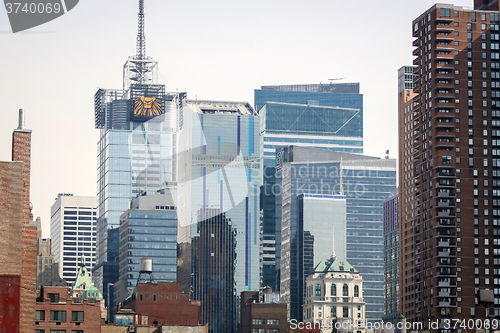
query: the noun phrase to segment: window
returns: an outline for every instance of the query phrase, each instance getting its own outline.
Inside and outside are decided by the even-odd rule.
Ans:
[[[253,328],[252,333],[265,333],[265,329],[263,328]]]
[[[66,321],[66,311],[51,311],[51,315],[50,320],[53,321]]]
[[[272,329],[267,329],[267,333],[279,333],[279,329],[275,328],[270,328]]]
[[[45,311],[43,310],[36,310],[36,321],[44,321],[45,319]]]
[[[268,325],[279,325],[279,319],[268,319],[267,322]]]
[[[441,8],[440,11],[440,16],[443,17],[450,17],[450,9],[448,8]]]
[[[82,311],[72,311],[72,321],[84,321],[84,312]]]
[[[336,296],[336,286],[335,284],[331,284],[331,296]]]
[[[343,296],[348,296],[348,286],[349,285],[345,284],[343,286]]]
[[[52,293],[48,293],[47,296],[47,298],[49,298],[52,304],[53,303],[59,303],[59,294]]]
[[[50,330],[50,333],[66,333],[66,330]]]
[[[359,297],[359,286],[356,285],[354,288],[354,297]]]
[[[344,308],[343,306],[343,316],[344,318],[348,318],[349,316],[349,309],[346,305]]]
[[[37,329],[36,328],[35,333],[45,333],[45,330],[41,329]]]
[[[442,164],[452,164],[452,156],[448,155],[443,155],[442,158]]]
[[[330,317],[336,317],[337,313],[336,315],[336,308],[335,306],[331,306],[331,313]]]
[[[84,330],[72,330],[71,333],[84,333]]]
[[[263,319],[253,319],[253,324],[262,325],[266,324],[265,323],[265,320]]]
[[[315,296],[321,296],[321,286],[320,284],[316,284],[315,291]]]

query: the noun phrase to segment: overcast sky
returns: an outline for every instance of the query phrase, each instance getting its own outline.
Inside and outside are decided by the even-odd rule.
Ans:
[[[324,83],[333,78],[344,78],[343,82],[359,82],[364,99],[364,154],[382,157],[387,149],[392,157],[397,158],[397,69],[412,62],[411,21],[434,4],[431,0],[412,1],[408,0],[357,1],[319,0],[300,1],[294,0],[194,0],[174,1],[146,0],[146,54],[159,61],[159,80],[170,91],[186,91],[189,98],[253,102],[253,91],[263,85]],[[11,157],[11,132],[17,126],[18,108],[26,108],[26,127],[33,130],[31,200],[34,205],[34,215],[42,217],[43,237],[49,237],[50,208],[59,192],[68,192],[77,195],[96,195],[96,147],[99,131],[94,128],[93,96],[98,88],[122,88],[122,67],[128,56],[135,54],[138,0],[82,0],[75,8],[60,18],[25,32],[12,34],[4,6],[0,10],[0,90],[2,119],[0,123],[0,160],[9,161]],[[473,7],[473,0],[456,0],[455,5]]]

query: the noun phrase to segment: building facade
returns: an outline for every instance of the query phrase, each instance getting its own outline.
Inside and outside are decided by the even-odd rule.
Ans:
[[[497,266],[500,254],[496,248],[499,224],[497,179],[500,175],[498,160],[500,101],[500,88],[499,13],[498,3],[475,0],[473,9],[451,5],[436,4],[412,21],[415,72],[415,94],[411,107],[399,108],[401,184],[399,192],[400,210],[400,312],[409,321],[425,322],[438,320],[442,322],[456,318],[484,319],[489,315],[497,317],[500,313],[499,304],[482,303],[481,292],[488,290],[499,298]],[[440,323],[439,330],[449,332],[445,323]],[[406,140],[410,140],[414,143],[409,147]]]
[[[346,261],[342,261],[333,257],[327,260],[323,260],[318,263],[306,280],[306,292],[303,310],[304,314],[304,321],[309,322],[318,323],[321,328],[327,329],[338,332],[355,332],[359,333],[365,331],[365,303],[363,299],[363,279],[359,272]]]
[[[399,308],[399,248],[400,244],[399,239],[399,206],[397,193],[393,193],[393,195],[384,201],[383,205],[384,223],[384,315],[382,319],[386,322],[392,322],[395,326],[400,319]]]
[[[175,191],[162,195],[140,196],[132,200],[130,209],[121,215],[120,228],[120,281],[125,287],[126,291],[117,302],[121,302],[126,296],[131,294],[137,284],[140,270],[140,259],[146,256],[151,259],[154,266],[154,280],[164,282],[176,282],[177,274],[177,212],[174,200],[171,195],[175,195]]]
[[[101,333],[101,307],[100,300],[93,299],[69,298],[69,287],[41,287],[40,296],[36,299],[35,312],[35,323],[35,333],[58,332]]]
[[[340,84],[314,84],[271,86],[264,86],[254,92],[255,106],[261,119],[261,136],[262,180],[262,205],[263,237],[261,258],[263,262],[262,275],[262,286],[269,286],[278,292],[280,288],[279,274],[281,245],[281,221],[280,210],[276,208],[276,196],[280,192],[276,183],[276,149],[282,146],[291,145],[319,148],[335,151],[363,154],[363,96],[359,92],[359,83],[342,83]]]
[[[346,258],[364,277],[364,298],[366,302],[366,319],[372,321],[381,320],[383,313],[383,269],[384,265],[383,220],[383,202],[396,187],[396,164],[394,160],[295,146],[287,146],[278,152],[277,169],[281,175],[279,182],[283,193],[280,199],[282,222],[281,261],[281,288],[280,292],[282,300],[290,305],[289,318],[301,321],[304,292],[303,268],[299,265],[302,259],[301,254],[308,240],[299,223],[299,203],[298,199],[301,194],[338,195],[343,192],[346,198]]]
[[[2,220],[0,227],[0,272],[0,296],[2,303],[0,310],[0,330],[11,332],[28,332],[34,330],[34,316],[33,309],[36,298],[36,278],[37,240],[38,228],[37,223],[30,218],[30,187],[31,157],[31,130],[25,129],[24,112],[21,108],[19,112],[19,125],[14,131],[12,137],[12,162],[0,162],[0,188],[2,195],[0,199],[0,213]]]
[[[51,252],[54,257],[54,261],[59,265],[59,276],[70,283],[75,282],[79,268],[80,257],[85,256],[88,260],[91,270],[94,265],[96,260],[96,234],[97,204],[96,197],[88,196],[73,196],[73,194],[67,194],[59,193],[54,204],[51,206]]]
[[[107,300],[108,296],[107,287],[109,283],[115,283],[119,278],[119,232],[120,216],[129,208],[130,200],[138,195],[164,193],[176,188],[177,107],[179,101],[185,97],[185,93],[170,93],[165,91],[165,86],[158,83],[158,63],[145,54],[144,14],[144,1],[139,4],[139,29],[137,39],[137,54],[128,58],[123,69],[123,89],[98,89],[94,97],[95,127],[101,132],[97,148],[97,196],[98,200],[97,237],[97,258],[93,273],[93,279]]]
[[[147,322],[142,321],[142,324],[151,325],[170,325],[195,326],[200,324],[200,302],[196,301],[191,301],[188,294],[180,292],[178,283],[170,282],[160,282],[156,283],[139,283],[130,298],[125,301],[123,305],[123,309],[132,309],[136,313],[143,318],[147,318]]]
[[[248,103],[216,101],[186,101],[183,107],[179,144],[178,217],[179,221],[178,238],[179,247],[177,280],[182,292],[189,292],[192,299],[201,301],[201,316],[202,324],[208,323],[211,331],[230,332],[237,329],[239,322],[239,296],[242,291],[258,290],[260,284],[259,277],[260,215],[258,190],[260,185],[259,118]]]
[[[289,326],[287,319],[287,305],[279,302],[279,294],[268,294],[267,291],[272,291],[271,288],[265,288],[262,300],[258,291],[246,291],[241,293],[241,308],[240,306],[241,316],[240,333],[249,333],[260,332],[273,333],[288,332]]]
[[[55,262],[55,258],[51,253],[51,242],[50,238],[46,239],[38,239],[37,264],[37,291],[43,286],[63,286],[67,282],[60,278],[59,273],[59,264]]]

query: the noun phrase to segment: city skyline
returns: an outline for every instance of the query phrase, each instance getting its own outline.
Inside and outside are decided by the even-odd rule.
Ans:
[[[159,83],[165,83],[169,91],[187,91],[189,99],[253,101],[253,91],[263,85],[329,82],[330,78],[345,78],[334,82],[360,82],[360,92],[364,95],[365,123],[365,154],[382,157],[387,149],[394,158],[397,151],[397,69],[413,60],[412,51],[411,22],[420,13],[432,6],[436,2],[427,0],[422,2],[392,1],[383,6],[366,1],[361,4],[318,1],[311,3],[278,1],[271,3],[260,1],[241,4],[218,1],[208,4],[196,1],[191,4],[179,3],[145,2],[147,54],[159,61]],[[34,205],[34,215],[42,217],[43,237],[48,237],[52,198],[60,192],[70,192],[76,195],[96,195],[96,147],[99,135],[93,125],[93,94],[97,87],[119,87],[123,61],[135,53],[137,1],[88,2],[81,3],[65,16],[39,27],[17,34],[11,34],[5,10],[0,10],[0,33],[4,46],[0,54],[0,60],[9,65],[0,87],[6,101],[2,109],[4,120],[0,125],[2,142],[8,142],[19,108],[26,108],[26,126],[33,130],[34,139],[33,150],[32,201]],[[0,145],[0,160],[8,160],[10,145]],[[384,9],[390,10],[393,20],[381,20],[379,14]],[[454,4],[472,7],[472,0],[462,0]],[[366,31],[377,31],[378,39]],[[382,126],[387,129],[384,133],[376,132]]]

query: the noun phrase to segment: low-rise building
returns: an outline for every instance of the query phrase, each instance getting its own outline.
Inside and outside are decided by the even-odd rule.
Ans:
[[[197,326],[200,322],[200,301],[190,301],[189,294],[181,293],[179,287],[179,283],[169,282],[160,282],[156,283],[137,283],[132,295],[123,302],[123,309],[132,309],[142,321],[137,324],[146,325],[178,325]],[[142,322],[143,318],[146,318],[147,322]]]
[[[271,287],[264,288],[264,293],[261,298],[258,291],[245,291],[241,293],[241,316],[240,333],[279,333],[288,332],[289,326],[287,320],[287,304],[283,303],[279,303],[279,294],[273,294]]]
[[[304,322],[310,322],[319,323],[321,327],[326,329],[336,327],[338,332],[348,332],[363,333],[365,330],[365,303],[363,299],[363,280],[358,271],[346,261],[337,260],[334,254],[330,259],[319,262],[306,280],[306,295],[303,307]]]
[[[69,287],[42,287],[35,306],[36,315],[35,326],[35,333],[58,332],[87,333],[101,333],[101,301],[94,298],[87,299],[79,298],[69,298]]]

